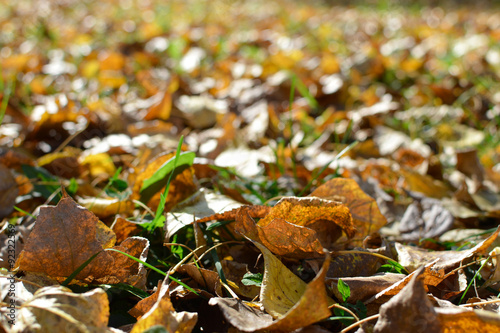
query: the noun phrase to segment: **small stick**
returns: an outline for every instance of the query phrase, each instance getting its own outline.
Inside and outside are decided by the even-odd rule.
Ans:
[[[381,315],[379,314],[375,314],[375,315],[368,317],[356,322],[351,325],[340,331],[340,333],[345,333],[352,329],[361,325],[365,323],[374,319],[376,319]]]

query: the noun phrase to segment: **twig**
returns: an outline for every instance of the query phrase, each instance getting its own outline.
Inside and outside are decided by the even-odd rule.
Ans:
[[[242,244],[245,242],[239,241],[229,241],[225,242],[216,244],[205,251],[195,262],[196,263],[200,261],[204,256],[212,250],[220,246],[230,243],[237,243]]]
[[[500,303],[500,299],[496,299],[496,300],[485,301],[470,303],[458,305],[461,307],[470,307],[482,305],[497,303]]]
[[[356,322],[351,325],[340,331],[340,333],[345,333],[356,327],[360,326],[365,323],[374,319],[375,319],[379,318],[380,314],[375,314],[375,315],[365,318]]]

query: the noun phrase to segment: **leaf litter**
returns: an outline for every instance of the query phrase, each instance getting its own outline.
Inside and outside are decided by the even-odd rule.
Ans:
[[[391,3],[377,6],[356,1],[353,6],[284,0],[243,2],[123,1],[78,2],[71,0],[61,4],[8,0],[1,12],[0,89],[0,267],[0,323],[4,331],[189,332],[194,331],[367,332],[418,331],[449,332],[498,331],[498,229],[500,214],[500,151],[498,78],[500,29],[494,5],[413,3],[412,10]]]

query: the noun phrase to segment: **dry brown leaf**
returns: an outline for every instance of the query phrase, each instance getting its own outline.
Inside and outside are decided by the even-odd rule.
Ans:
[[[324,256],[324,248],[319,239],[317,232],[309,228],[292,224],[282,219],[275,219],[267,225],[263,227],[259,226],[250,216],[247,211],[247,207],[242,207],[239,212],[237,219],[238,224],[235,226],[235,230],[239,233],[251,239],[261,243],[274,253],[278,255],[285,256],[291,258],[301,259],[319,257]]]
[[[323,248],[331,248],[333,244],[341,235],[342,229],[351,238],[355,232],[349,210],[346,206],[336,202],[313,197],[301,198],[287,197],[282,199],[273,207],[269,211],[267,215],[256,224],[250,216],[251,207],[243,207],[239,209],[235,230],[241,234],[261,243],[276,254],[293,258],[301,259],[315,257],[321,257],[324,253]]]
[[[105,276],[99,277],[96,276],[96,282],[109,284],[126,283],[140,289],[145,289],[146,279],[146,270],[144,266],[136,261],[120,253],[113,251],[108,251],[109,255],[114,259],[112,265],[108,269]],[[147,261],[147,256],[149,249],[149,240],[142,237],[130,237],[121,242],[119,245],[112,248],[126,253],[143,261]],[[96,259],[96,265],[100,265],[99,256]]]
[[[422,279],[423,267],[416,271],[410,282],[401,292],[386,303],[381,306],[380,312],[380,316],[373,330],[374,333],[395,332],[422,333],[420,332],[441,332],[441,324],[433,307],[427,296]]]
[[[440,284],[445,278],[445,274],[443,270],[437,271],[434,267],[437,261],[433,261],[425,265],[423,271],[421,272],[417,270],[411,273],[411,274],[396,282],[392,285],[381,291],[365,302],[369,303],[375,300],[385,299],[386,296],[392,296],[397,295],[400,291],[406,287],[417,273],[421,275],[424,287],[428,290],[428,286],[436,286]]]
[[[440,200],[430,198],[418,193],[408,193],[414,198],[414,202],[408,206],[400,222],[399,230],[401,234],[402,239],[407,241],[416,240],[423,238],[431,238],[439,236],[453,227],[454,219],[453,215],[448,209],[444,208]]]
[[[359,186],[355,180],[343,178],[335,178],[330,180],[313,191],[310,195],[326,199],[335,200],[340,199],[349,209],[354,221],[358,238],[363,238],[378,230],[387,223],[386,219],[381,213],[375,200],[364,192]]]
[[[386,260],[370,254],[370,251],[366,250],[358,250],[366,253],[367,254],[359,253],[344,253],[337,255],[333,258],[328,271],[327,276],[332,278],[339,277],[349,277],[370,276],[376,273],[381,266],[386,262]]]
[[[78,160],[80,150],[73,148],[67,147],[61,152],[51,153],[44,155],[37,160],[37,165],[44,168],[54,175],[69,179],[70,178],[79,178],[83,170],[83,169]]]
[[[393,285],[399,281],[405,278],[405,274],[385,273],[362,277],[343,277],[342,281],[350,287],[350,295],[347,299],[346,302],[354,304],[358,301],[364,301],[387,288]],[[332,287],[330,288],[337,299],[342,300],[342,296],[338,290],[337,286],[339,278],[327,278],[326,283]]]
[[[396,243],[395,248],[398,254],[398,262],[411,272],[420,266],[436,259],[440,259],[436,264],[435,269],[439,270],[443,269],[447,271],[457,267],[464,260],[478,254],[485,254],[489,248],[497,238],[500,230],[500,226],[496,231],[491,234],[488,238],[484,240],[474,247],[468,250],[456,251],[429,251]]]
[[[324,282],[329,260],[329,256],[324,262],[322,269],[308,285],[292,273],[268,250],[257,242],[253,243],[263,252],[265,264],[265,271],[260,297],[266,311],[270,316],[257,309],[250,303],[246,303],[239,300],[218,298],[210,299],[209,305],[218,305],[227,320],[238,329],[245,332],[251,332],[259,330],[290,332],[310,325],[330,316],[331,312],[327,307],[334,302],[327,296]],[[272,317],[277,318],[274,322]]]
[[[89,332],[111,332],[107,327],[109,316],[109,304],[106,292],[99,288],[94,289],[85,293],[81,294],[72,293],[70,289],[59,286],[41,288],[34,294],[33,298],[23,303],[18,312],[15,325],[11,326],[10,332]]]
[[[69,276],[81,265],[94,254],[99,253],[95,259],[77,275],[76,279],[89,282],[96,281],[102,283],[114,283],[125,282],[140,288],[144,288],[145,278],[145,271],[143,265],[123,255],[113,251],[103,252],[104,248],[113,245],[115,240],[113,232],[99,221],[96,216],[84,208],[76,204],[66,193],[56,207],[49,206],[41,207],[37,221],[16,263],[23,271],[43,273],[53,278],[62,280]],[[127,239],[115,248],[145,261],[150,242],[146,239],[139,237],[133,237]]]
[[[468,177],[472,179],[478,185],[482,183],[484,179],[484,175],[485,171],[478,158],[477,149],[472,149],[464,149],[457,151],[456,156],[457,158],[456,169],[461,172]]]
[[[178,267],[177,272],[182,274],[186,274],[196,281],[197,284],[201,286],[201,289],[205,289],[215,295],[222,295],[221,286],[218,273],[213,271],[202,268],[197,267],[193,264],[186,264]]]
[[[225,318],[231,325],[244,332],[252,332],[265,329],[271,325],[273,321],[273,317],[248,303],[238,299],[222,298],[214,297],[209,300],[209,305],[217,305],[222,312]]]
[[[112,226],[112,229],[116,236],[116,242],[119,244],[124,240],[129,237],[133,236],[138,235],[141,231],[139,227],[139,223],[132,222],[118,216]]]
[[[52,277],[66,277],[70,275],[82,264],[94,254],[101,252],[97,257],[103,266],[99,268],[95,267],[95,261],[88,266],[78,274],[77,278],[82,279],[91,274],[95,276],[103,276],[108,266],[112,266],[113,259],[103,251],[103,244],[97,239],[97,230],[98,220],[96,216],[84,208],[76,204],[69,196],[65,195],[55,207],[45,206],[41,207],[37,221],[16,264],[20,266],[20,270],[44,273]]]
[[[287,197],[280,200],[269,212],[265,217],[258,222],[259,226],[265,226],[272,222],[276,218],[284,219],[288,222],[296,225],[308,227],[319,232],[323,232],[329,229],[328,224],[333,224],[339,227],[346,233],[348,237],[353,237],[356,231],[353,225],[351,216],[349,210],[346,206],[334,201],[311,197],[303,198],[291,197]]]

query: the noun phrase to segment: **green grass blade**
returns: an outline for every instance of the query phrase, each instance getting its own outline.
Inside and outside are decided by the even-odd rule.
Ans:
[[[469,283],[467,287],[462,294],[462,295],[458,303],[459,306],[462,302],[469,289],[474,282],[477,276],[482,269],[489,260],[491,257],[492,256],[488,256],[487,258],[476,272],[473,277]]]
[[[178,155],[178,154],[173,158],[164,163],[152,176],[144,181],[142,186],[139,192],[147,191],[152,185],[165,179],[167,175],[171,175],[173,170],[177,167],[184,165],[190,166],[194,163],[195,153],[193,152],[183,152]],[[182,141],[180,141],[180,142],[182,146]]]
[[[14,206],[14,209],[17,210],[17,211],[29,216],[35,220],[36,220],[36,217],[30,213],[16,206]]]
[[[101,250],[93,255],[81,265],[69,276],[66,279],[61,285],[64,286],[68,286],[71,281],[86,267],[90,264],[90,262],[94,260],[97,256],[98,254],[102,252]]]
[[[176,169],[177,169],[180,158],[183,156],[181,163],[181,165],[187,166],[191,166],[194,160],[195,154],[191,152],[185,153],[181,153],[181,149],[184,137],[181,135],[178,145],[175,157],[166,162],[163,166],[159,168],[160,173],[157,172],[151,177],[146,180],[145,183],[149,181],[151,178],[155,178],[153,183],[149,182],[147,186],[143,185],[144,192],[153,186],[152,184],[158,184],[161,180],[165,178],[169,171],[170,174],[164,191],[160,197],[160,201],[153,221],[146,226],[147,232],[151,232],[157,228],[162,227],[165,221],[164,213],[165,205],[166,200],[168,196],[170,185]],[[141,195],[141,201],[143,202]]]
[[[107,248],[109,249],[105,249],[105,251],[112,251],[120,253],[137,262],[142,264],[146,267],[160,274],[160,275],[167,276],[173,281],[183,286],[183,287],[197,295],[199,295],[194,289],[188,286],[181,281],[177,279],[155,267],[129,254],[119,250],[112,248]]]

